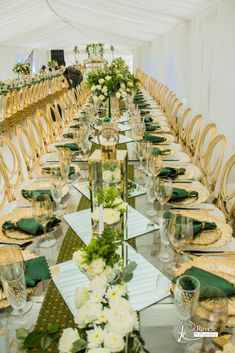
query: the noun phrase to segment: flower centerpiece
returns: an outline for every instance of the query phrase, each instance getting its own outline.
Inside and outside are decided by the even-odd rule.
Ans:
[[[57,61],[55,60],[50,60],[52,61],[48,61],[48,68],[55,70],[57,70],[59,66]]]
[[[18,75],[18,79],[20,75],[21,76],[21,80],[24,81],[25,77],[25,75],[29,75],[30,73],[30,64],[28,63],[18,63],[13,66],[12,71],[17,73]]]
[[[104,44],[100,43],[91,43],[86,46],[86,52],[88,55],[88,59],[92,61],[101,60],[103,59],[104,48]]]

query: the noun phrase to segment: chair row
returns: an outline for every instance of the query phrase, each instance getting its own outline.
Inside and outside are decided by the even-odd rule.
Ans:
[[[22,182],[32,178],[32,174],[35,169],[40,163],[41,158],[44,154],[49,152],[49,145],[56,142],[57,137],[61,135],[64,129],[70,125],[73,119],[75,113],[79,111],[84,104],[88,97],[89,93],[85,85],[81,84],[77,89],[73,89],[66,92],[59,99],[54,101],[53,104],[48,103],[46,111],[37,108],[35,115],[27,117],[23,124],[17,125],[12,133],[12,137],[0,136],[0,179],[1,183],[0,196],[0,207],[5,205],[8,202],[14,200],[14,189],[19,186]]]
[[[191,108],[185,108],[183,104],[174,92],[164,84],[151,77],[147,77],[140,69],[137,68],[136,75],[144,89],[147,89],[149,95],[157,104],[166,117],[172,133],[185,152],[191,157],[191,161],[197,165],[200,169],[202,174],[202,183],[209,189],[211,201],[215,202],[225,215],[228,222],[232,222],[235,212],[235,155],[231,156],[222,169],[227,142],[225,135],[217,133],[217,127],[215,123],[209,123],[203,129],[203,118],[201,114],[194,115]]]

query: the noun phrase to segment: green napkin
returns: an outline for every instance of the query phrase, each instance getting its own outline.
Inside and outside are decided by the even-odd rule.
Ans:
[[[194,236],[195,236],[203,230],[212,230],[217,228],[216,223],[212,222],[203,222],[196,219],[192,218],[193,224],[193,232]],[[179,222],[182,216],[180,215],[176,215],[176,216],[172,213],[173,212],[168,211],[163,215],[167,218],[170,218],[174,216],[177,218],[175,218],[177,222]]]
[[[44,256],[43,256],[36,258],[25,261],[25,267],[26,265],[25,271],[25,275],[26,285],[30,287],[35,287],[38,282],[45,279],[49,279],[52,277],[51,276],[47,262]]]
[[[60,172],[60,167],[43,167],[42,170],[44,173],[49,174],[50,174],[52,169],[52,171],[54,170]],[[69,174],[68,174],[69,176],[75,174],[75,168],[74,166],[70,166],[69,170]]]
[[[74,143],[66,143],[62,145],[57,145],[54,147],[59,148],[68,148],[72,151],[78,151],[80,150],[80,146],[79,148],[78,144]]]
[[[43,226],[36,222],[37,221],[33,218],[21,218],[20,220],[15,223],[8,221],[4,222],[2,226],[3,230],[17,230],[17,229],[24,232],[25,233],[37,236],[38,235],[40,235],[44,233]],[[50,221],[47,223],[46,228],[46,232],[51,232],[58,223],[60,223],[60,220],[55,217],[51,217]]]
[[[150,110],[140,110],[140,114],[142,115],[146,115],[150,113]]]
[[[184,275],[190,275],[195,277],[199,280],[200,284],[200,297],[204,299],[208,298],[212,298],[216,296],[213,292],[209,292],[209,286],[218,288],[219,289],[223,291],[227,296],[231,296],[235,295],[235,287],[229,282],[221,277],[196,267],[193,267],[185,271]]]
[[[184,189],[180,188],[178,188],[174,187],[172,193],[171,199],[170,200],[171,202],[183,200],[187,199],[189,197],[198,197],[198,192],[196,191],[188,191]]]
[[[156,135],[150,135],[146,134],[144,137],[145,142],[146,141],[149,141],[155,143],[160,143],[166,141],[166,138],[165,137],[161,137]]]
[[[49,189],[45,190],[41,189],[43,190],[30,190],[22,189],[21,193],[24,198],[28,199],[32,199],[33,196],[41,195],[45,195],[45,194],[49,196],[50,196],[51,200],[52,198],[51,191]]]
[[[147,123],[151,123],[153,120],[154,119],[150,116],[145,116],[144,118],[144,122]]]
[[[71,125],[70,128],[74,128],[79,129],[80,127],[80,125],[78,124],[74,124],[76,125]]]
[[[170,149],[166,149],[162,150],[161,149],[157,147],[153,147],[152,152],[153,155],[160,155],[158,154],[162,155],[166,154],[171,151]]]
[[[63,134],[64,139],[65,138],[69,138],[73,139],[74,138],[74,134],[72,133],[67,133]]]
[[[173,179],[177,177],[179,175],[183,175],[185,173],[186,169],[184,168],[175,168],[169,167],[166,167],[162,168],[160,172],[159,177],[169,177]]]
[[[147,123],[146,126],[146,131],[154,131],[161,128],[161,126],[159,125],[154,125]]]
[[[150,104],[146,103],[142,102],[144,103],[140,102],[138,102],[137,104],[139,109],[149,109],[150,108]]]

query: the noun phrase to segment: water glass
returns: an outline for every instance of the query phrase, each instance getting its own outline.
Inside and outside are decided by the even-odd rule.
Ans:
[[[45,234],[46,232],[46,226],[51,217],[53,212],[52,207],[51,199],[50,199],[49,195],[39,194],[41,195],[35,195],[32,200],[32,208],[33,206],[32,212],[33,216],[38,223],[42,225]]]
[[[160,179],[162,178],[156,178],[155,181],[154,190],[155,188],[155,193],[156,197],[160,203],[161,207],[161,211],[162,209],[164,204],[166,204],[170,199],[172,195],[172,191],[173,189],[172,184],[172,180],[169,178]]]
[[[159,212],[158,212],[156,221],[159,225],[160,239],[161,240],[160,247],[160,251],[158,255],[158,259],[162,262],[166,263],[171,261],[172,260],[172,256],[169,252],[169,234],[174,231],[174,217],[169,216],[165,211],[161,211]]]

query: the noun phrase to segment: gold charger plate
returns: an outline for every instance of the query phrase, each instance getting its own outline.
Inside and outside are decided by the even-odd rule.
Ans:
[[[189,244],[190,248],[195,246],[196,249],[204,249],[214,247],[219,247],[223,246],[227,243],[232,240],[232,234],[233,232],[232,227],[224,222],[219,218],[214,215],[209,213],[206,209],[201,209],[197,211],[193,210],[180,210],[175,213],[192,218],[196,219],[202,222],[212,222],[216,223],[217,228],[213,230],[204,230],[197,235],[193,242]],[[174,212],[174,210],[171,211]]]
[[[196,267],[201,269],[219,276],[227,280],[235,286],[235,254],[226,254],[221,255],[208,255],[197,257],[195,257],[190,261],[181,265],[177,273],[177,276],[184,274],[186,270],[192,267]],[[231,327],[235,327],[235,296],[231,296],[233,297],[228,298],[228,317],[227,326]]]
[[[34,236],[17,230],[12,231],[8,230],[8,231],[2,229],[2,225],[5,221],[9,221],[10,220],[13,222],[17,222],[19,219],[24,218],[28,218],[32,217],[32,208],[16,208],[7,214],[1,217],[0,220],[0,243],[7,244],[24,245],[25,243],[37,241],[40,239],[43,239],[47,237],[47,233],[38,236]]]
[[[51,174],[43,172],[43,168],[47,167],[54,168],[58,168],[60,166],[59,163],[46,163],[46,164],[38,166],[36,168],[34,173],[38,176],[43,177],[49,176]],[[78,165],[76,164],[71,164],[75,169],[75,174],[78,173],[79,169]],[[74,175],[73,173],[72,175]]]
[[[189,197],[183,200],[171,202],[169,202],[167,203],[173,206],[183,206],[196,204],[201,203],[203,203],[207,201],[209,197],[209,191],[202,185],[196,185],[193,183],[179,183],[174,183],[174,180],[173,183],[173,187],[181,189],[184,189],[188,191],[196,191],[198,192],[198,196],[196,197]]]
[[[50,180],[39,180],[41,179],[32,181],[20,188],[16,189],[14,193],[16,200],[23,201],[29,201],[30,203],[30,200],[23,197],[21,193],[22,188],[23,189],[28,190],[47,190],[51,188],[50,185]],[[62,192],[63,196],[67,195],[68,191],[69,193],[69,189],[68,185],[64,185]]]

